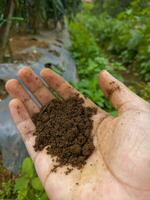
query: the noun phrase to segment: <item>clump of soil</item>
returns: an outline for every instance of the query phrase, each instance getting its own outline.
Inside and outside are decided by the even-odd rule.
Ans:
[[[61,167],[65,165],[69,165],[73,167],[80,168],[86,163],[87,158],[91,155],[94,149],[93,140],[91,135],[91,131],[93,127],[93,122],[91,119],[92,115],[96,113],[96,109],[89,107],[83,107],[83,99],[76,96],[68,98],[67,100],[60,100],[56,99],[52,100],[49,104],[43,107],[40,113],[36,114],[33,118],[33,120],[36,126],[36,138],[34,147],[35,151],[41,151],[45,147],[47,147],[47,153],[55,157],[58,165],[53,168]],[[71,172],[70,168],[68,168],[68,172]]]

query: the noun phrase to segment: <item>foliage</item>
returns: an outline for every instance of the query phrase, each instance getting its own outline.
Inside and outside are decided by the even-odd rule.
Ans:
[[[69,23],[69,28],[71,36],[72,42],[72,50],[74,57],[76,61],[78,72],[80,79],[81,79],[79,83],[75,84],[76,88],[78,89],[92,100],[98,105],[102,107],[107,109],[112,110],[111,106],[105,98],[102,91],[100,89],[99,91],[98,75],[101,70],[107,70],[113,74],[115,76],[120,79],[122,79],[121,74],[120,76],[120,71],[124,70],[123,66],[119,63],[115,62],[111,64],[109,62],[105,57],[97,44],[96,40],[93,34],[89,30],[86,26],[85,21],[80,21],[80,17],[78,15],[77,19]]]
[[[132,83],[132,85],[130,87],[131,90],[135,92],[135,93],[143,98],[149,102],[150,102],[150,83],[147,83],[147,84],[141,81],[142,82],[138,82]]]
[[[114,1],[110,0],[96,0],[95,3],[96,1],[96,5],[94,9],[94,13],[96,11],[97,13],[101,12],[106,11],[112,16],[115,16],[119,13],[127,8],[132,0],[112,0]]]
[[[13,190],[14,190],[14,182],[11,180],[7,182],[3,182],[2,185],[2,190],[0,190],[0,199],[2,200],[13,199],[11,198],[15,199],[16,197],[16,195]]]
[[[119,13],[116,17],[111,17],[106,11],[98,15],[93,15],[94,4],[84,4],[82,12],[78,13],[76,17],[73,21],[69,23],[69,28],[71,36],[72,42],[72,52],[76,62],[80,80],[80,82],[75,85],[81,92],[92,99],[96,103],[100,106],[110,111],[112,110],[112,108],[105,98],[101,90],[99,90],[98,75],[101,70],[106,69],[119,79],[123,79],[121,75],[123,71],[130,71],[136,74],[133,76],[139,76],[144,81],[150,81],[150,63],[149,50],[150,30],[149,25],[150,15],[148,10],[150,9],[150,3],[147,1],[143,2],[138,0],[134,0],[128,9],[124,11]],[[130,83],[132,90],[147,100],[150,100],[150,92],[149,85],[139,81],[137,85],[135,81],[134,83]],[[136,70],[139,74],[135,73]],[[123,67],[124,64],[126,68]]]
[[[150,27],[149,23],[150,19],[150,1],[133,0],[129,8],[122,12],[121,12],[115,17],[110,16],[106,11],[98,15],[94,16],[92,10],[89,12],[86,8],[83,13],[78,15],[81,21],[86,21],[85,25],[94,35],[97,41],[104,50],[108,53],[115,56],[126,66],[131,66],[135,68],[139,73],[142,79],[146,81],[150,81],[150,75],[149,77],[150,69],[150,44],[149,46],[150,38]]]
[[[26,158],[23,162],[21,168],[20,174],[19,177],[16,178],[15,181],[11,180],[7,182],[2,183],[2,191],[0,191],[0,198],[1,200],[12,199],[12,196],[14,200],[26,200],[30,199],[35,200],[48,200],[48,199],[45,193],[42,185],[39,179],[36,174],[33,164],[33,163],[30,158]]]
[[[53,19],[56,21],[60,20],[62,19],[64,15],[72,16],[75,15],[79,8],[80,8],[81,0],[74,1],[72,0],[66,1],[68,0],[40,0],[34,1],[27,0],[29,1],[21,0],[15,0],[15,9],[14,16],[16,16],[18,18],[24,19],[24,23],[31,27],[32,28],[40,28],[40,27],[42,23],[46,23],[49,19]],[[1,0],[0,5],[0,24],[5,23],[8,14],[8,10],[9,4],[11,0],[6,0],[8,1]]]

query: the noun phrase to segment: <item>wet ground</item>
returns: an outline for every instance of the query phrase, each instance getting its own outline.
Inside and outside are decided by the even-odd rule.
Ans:
[[[64,77],[70,81],[77,81],[77,77],[76,72],[75,65],[73,61],[68,53],[64,47],[69,46],[69,37],[68,32],[64,30],[65,31],[59,32],[55,31],[49,32],[43,32],[37,35],[23,35],[19,36],[19,35],[15,36],[10,39],[10,45],[11,53],[9,53],[6,57],[6,62],[3,64],[0,63],[0,101],[6,97],[7,96],[7,92],[5,90],[5,86],[4,88],[6,78],[3,78],[2,71],[1,69],[4,68],[3,72],[4,71],[7,71],[16,67],[15,71],[17,71],[18,67],[18,65],[22,64],[23,65],[34,65],[35,69],[37,64],[40,69],[42,66],[51,67],[51,65],[55,66],[59,69],[58,70],[62,72],[62,76],[64,73]]]
[[[13,60],[16,62],[26,62],[27,60],[38,61],[41,55],[39,52],[34,50],[33,52],[23,52],[23,50],[32,47],[39,48],[43,48],[48,49],[49,47],[49,46],[48,42],[44,41],[42,41],[38,40],[35,36],[29,35],[25,35],[27,36],[18,36],[11,38],[10,43],[11,48],[12,52]]]
[[[23,63],[27,61],[27,60],[38,61],[41,55],[38,51],[34,51],[31,53],[23,53],[22,51],[27,48],[33,47],[42,48],[48,48],[49,46],[48,42],[42,41],[37,40],[34,36],[28,35],[24,36],[16,36],[10,39],[10,43],[13,60],[13,62],[18,63],[23,62]],[[0,101],[5,98],[6,98],[8,94],[7,93],[5,89],[5,81],[1,79],[0,80]]]

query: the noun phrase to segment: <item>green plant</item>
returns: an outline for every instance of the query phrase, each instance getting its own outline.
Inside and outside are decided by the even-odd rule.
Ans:
[[[16,195],[14,191],[14,181],[10,180],[6,182],[3,182],[1,187],[2,187],[0,191],[0,199],[3,200],[16,199]]]
[[[128,65],[138,71],[141,79],[146,81],[150,81],[150,75],[149,77],[150,69],[150,48],[149,44],[150,40],[150,27],[149,23],[150,17],[150,5],[149,1],[134,0],[127,9],[117,15],[113,17],[108,14],[107,9],[102,10],[105,11],[96,16],[93,16],[93,12],[89,12],[89,10],[84,9],[83,13],[79,17],[82,22],[86,21],[85,22],[85,26],[95,35],[97,41],[100,45],[108,54],[112,56],[112,55],[116,57],[116,59],[123,63],[124,65],[128,66]]]
[[[37,200],[48,200],[48,198],[39,179],[36,174],[33,163],[31,159],[32,158],[27,157],[23,162],[21,168],[19,176],[14,180],[10,180],[7,182],[2,183],[2,189],[0,192],[0,199],[3,200],[13,199],[14,200],[30,200],[28,199]]]
[[[17,194],[17,196],[16,200],[23,200],[30,199],[46,200],[48,199],[45,193],[42,185],[39,179],[36,174],[31,158],[26,158],[23,162],[21,169],[20,175],[15,181],[15,185],[14,189]]]
[[[149,102],[150,102],[150,83],[146,84],[143,82],[138,82],[140,83],[137,82],[135,83],[133,83],[130,87],[130,89],[137,93],[138,95],[142,97]]]
[[[92,99],[95,103],[104,108],[110,111],[114,110],[105,98],[101,90],[99,90],[98,78],[98,74],[101,70],[105,69],[112,73],[113,75],[121,80],[123,80],[121,73],[126,70],[132,73],[134,72],[136,77],[137,72],[141,79],[145,81],[150,81],[150,53],[149,55],[150,49],[149,45],[150,37],[150,28],[149,23],[150,15],[148,11],[150,7],[150,3],[142,4],[139,0],[134,0],[130,6],[125,11],[121,12],[115,17],[110,16],[107,12],[101,13],[93,16],[94,4],[84,4],[82,12],[78,13],[76,17],[73,21],[69,23],[69,28],[71,36],[72,42],[72,47],[71,49],[77,65],[77,68],[80,80],[75,86],[78,89],[84,94]],[[140,86],[140,91],[137,91],[138,94],[147,100],[150,98],[149,88],[144,84],[139,82]],[[129,84],[133,86],[131,87],[136,89],[136,86],[132,83]],[[122,66],[125,64],[126,68]]]
[[[115,76],[120,79],[122,79],[122,76],[120,75],[120,71],[124,70],[124,68],[119,62],[115,62],[111,64],[110,64],[108,60],[104,55],[98,45],[96,39],[93,34],[87,26],[87,25],[84,20],[86,16],[82,16],[80,13],[75,20],[69,23],[69,28],[71,36],[72,42],[72,47],[71,49],[73,54],[76,61],[80,82],[75,84],[74,84],[76,88],[82,92],[83,94],[87,96],[92,100],[98,105],[110,111],[113,111],[112,107],[109,102],[105,99],[103,92],[100,89],[99,91],[98,75],[101,70],[107,70],[113,74]]]
[[[150,32],[150,27],[149,23],[150,17],[150,5],[149,1],[133,0],[135,1],[131,1],[130,6],[122,12],[113,17],[107,12],[107,8],[103,8],[101,14],[93,15],[93,8],[85,5],[83,11],[77,15],[76,19],[79,23],[84,25],[89,32],[93,34],[96,41],[100,46],[110,57],[115,56],[115,59],[122,63],[124,65],[128,67],[129,66],[133,68],[139,72],[141,79],[146,81],[150,81],[150,75],[149,77],[150,69],[150,36],[149,38]]]
[[[96,4],[95,9],[94,7],[94,12],[98,13],[100,12],[107,11],[111,16],[115,16],[119,13],[127,8],[132,0],[120,0],[122,1],[118,0],[95,0]]]

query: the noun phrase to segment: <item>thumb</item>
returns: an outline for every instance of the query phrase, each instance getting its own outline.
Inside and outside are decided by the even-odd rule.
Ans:
[[[150,104],[143,99],[138,96],[134,93],[122,83],[115,78],[109,73],[106,71],[104,70],[100,73],[99,78],[100,82],[100,86],[104,93],[107,98],[109,98],[115,108],[121,113],[128,110],[133,109],[146,111],[150,109]]]

